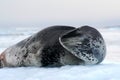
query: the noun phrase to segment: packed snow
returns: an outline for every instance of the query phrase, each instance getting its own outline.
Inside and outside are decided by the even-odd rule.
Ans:
[[[118,27],[107,27],[103,28],[96,28],[100,31],[104,38],[106,43],[107,49],[107,54],[105,59],[101,64],[95,65],[83,66],[79,65],[75,66],[76,65],[70,66],[68,65],[60,67],[48,68],[30,67],[26,67],[8,68],[1,68],[0,71],[0,80],[120,80],[120,44],[120,28]],[[42,29],[39,27],[34,28],[32,27],[16,27],[11,28],[9,27],[5,28],[1,27],[0,30],[0,53],[6,49],[8,47],[20,41],[37,32]]]

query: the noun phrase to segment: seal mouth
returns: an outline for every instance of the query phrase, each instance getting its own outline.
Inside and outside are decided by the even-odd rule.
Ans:
[[[75,56],[84,61],[86,65],[87,64],[97,64],[101,62],[102,62],[103,58],[104,60],[106,50],[104,41],[100,33],[95,29],[91,27],[87,26],[83,26],[83,27],[75,29],[72,31],[68,32],[60,37],[59,40],[60,44],[67,50]]]

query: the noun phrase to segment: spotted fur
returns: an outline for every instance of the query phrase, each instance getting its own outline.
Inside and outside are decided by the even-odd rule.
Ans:
[[[84,63],[86,64],[97,64],[103,61],[104,58],[106,54],[106,48],[104,40],[100,33],[95,29],[91,27],[87,26],[82,26],[84,27],[78,28],[77,29],[70,32],[69,32],[60,38],[61,45],[69,51],[74,55],[80,59],[86,62]]]

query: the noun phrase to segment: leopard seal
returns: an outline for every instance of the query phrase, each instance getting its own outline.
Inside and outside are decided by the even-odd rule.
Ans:
[[[77,28],[69,26],[53,26],[46,28],[27,38],[12,46],[11,46],[4,51],[0,56],[0,67],[16,67],[27,66],[46,67],[53,67],[65,65],[82,65],[93,64],[97,64],[103,61],[105,57],[106,53],[106,48],[104,40],[102,36],[97,30],[93,28],[88,26],[84,26]]]

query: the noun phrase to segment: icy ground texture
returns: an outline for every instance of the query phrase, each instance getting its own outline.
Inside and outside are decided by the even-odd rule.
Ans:
[[[0,80],[120,80],[120,64],[109,63],[106,63],[102,64],[94,66],[64,66],[60,68],[37,68],[31,67],[23,68],[25,67],[17,68],[8,68],[0,69]]]
[[[120,80],[120,41],[120,28],[118,27],[112,27],[110,28],[98,28],[98,29],[102,34],[105,40],[107,47],[107,54],[105,59],[101,64],[92,66],[69,66],[65,66],[58,68],[46,68],[28,67],[10,68],[4,68],[0,69],[0,80]],[[20,41],[36,32],[40,30],[40,28],[29,28],[26,27],[22,28],[0,28],[0,53],[8,47]]]

